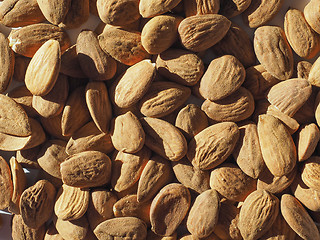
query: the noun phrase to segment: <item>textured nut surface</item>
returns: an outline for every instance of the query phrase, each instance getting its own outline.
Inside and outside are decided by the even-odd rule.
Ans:
[[[176,6],[178,5],[181,0],[140,0],[139,5],[139,11],[143,18],[150,18],[164,13],[172,9]]]
[[[1,73],[0,78],[0,93],[6,91],[8,87],[11,82],[13,76],[15,63],[15,59],[13,51],[9,48],[9,43],[4,34],[0,33],[0,69]]]

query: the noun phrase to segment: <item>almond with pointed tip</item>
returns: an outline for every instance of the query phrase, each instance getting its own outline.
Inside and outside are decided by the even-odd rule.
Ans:
[[[43,14],[47,20],[51,23],[55,25],[57,25],[63,21],[65,17],[66,16],[71,4],[71,0],[37,0],[40,9]]]
[[[313,154],[320,139],[320,133],[319,129],[315,123],[312,123],[301,126],[297,133],[296,140],[298,159],[299,162],[307,160]]]

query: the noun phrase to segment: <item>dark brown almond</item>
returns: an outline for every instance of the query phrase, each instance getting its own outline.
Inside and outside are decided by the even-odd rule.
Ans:
[[[308,79],[309,78],[309,74],[312,67],[312,63],[311,63],[307,61],[299,61],[297,65],[297,77],[300,78]]]
[[[5,209],[8,207],[12,197],[13,193],[13,183],[11,177],[11,173],[10,168],[8,164],[4,158],[0,156],[0,168],[1,172],[0,176],[1,182],[1,189],[0,187],[1,194],[0,209]]]
[[[32,148],[24,150],[20,150],[16,152],[16,159],[21,166],[25,168],[29,168],[34,169],[40,168],[40,167],[37,162],[37,155],[41,148],[41,145],[40,144],[39,146]]]
[[[57,116],[52,118],[44,118],[42,117],[40,118],[41,124],[46,132],[52,136],[59,139],[63,140],[68,141],[70,137],[62,135],[62,127],[61,125],[62,113]]]
[[[89,19],[90,14],[89,5],[89,1],[91,0],[80,0],[74,1],[72,0],[68,11],[65,17],[61,23],[58,26],[64,29],[72,29],[80,27],[83,24]]]
[[[28,227],[24,222],[22,216],[20,215],[14,214],[12,220],[12,227],[11,225],[12,231],[12,235],[11,235],[13,240],[23,240],[27,239],[34,240],[43,239],[45,235],[46,229],[46,228],[45,224],[36,229]]]
[[[76,45],[73,45],[70,47],[62,54],[61,59],[61,65],[60,72],[68,76],[74,77],[77,78],[86,78],[86,76],[84,72],[82,71],[78,57],[76,50]]]
[[[246,10],[250,5],[252,1],[250,0],[220,0],[220,13],[230,19],[240,14]]]
[[[22,56],[22,55],[15,54],[15,63],[13,77],[16,81],[20,82],[24,82],[25,75],[28,65],[31,60],[30,58]]]
[[[0,79],[0,93],[2,93],[7,90],[12,80],[13,75],[14,71],[15,61],[15,57],[13,51],[10,49],[8,40],[7,39],[4,34],[0,33],[0,68],[1,72]]]

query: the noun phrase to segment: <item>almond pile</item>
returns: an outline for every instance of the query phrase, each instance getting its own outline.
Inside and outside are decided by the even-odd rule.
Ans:
[[[290,8],[286,11],[283,27],[267,25],[282,8],[284,0],[24,0],[3,0],[0,6],[0,23],[13,29],[8,37],[0,32],[0,151],[16,152],[8,162],[0,155],[0,208],[12,213],[12,240],[210,240],[320,240],[320,149],[318,145],[320,138],[320,58],[313,63],[301,59],[312,59],[320,52],[320,0],[311,0],[302,11]],[[101,24],[93,31],[85,29],[77,36],[76,44],[72,45],[66,30],[77,28],[87,21],[91,13],[101,18]],[[240,14],[244,23],[254,30],[254,40],[232,19]],[[35,183],[30,184],[23,169],[38,169]],[[9,87],[12,80],[20,82],[16,88]]]

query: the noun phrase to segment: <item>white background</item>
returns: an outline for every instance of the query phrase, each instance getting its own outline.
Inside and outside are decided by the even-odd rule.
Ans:
[[[268,25],[275,25],[279,26],[283,28],[284,15],[289,7],[299,9],[303,11],[304,6],[310,1],[308,0],[285,0],[284,4],[281,10],[277,15]],[[11,216],[8,212],[0,211],[0,216],[2,219],[2,225],[0,228],[0,240],[11,240],[11,228],[10,226]],[[91,15],[88,21],[79,28],[77,29],[69,30],[68,32],[70,36],[72,43],[75,43],[77,36],[82,29],[90,29],[94,30],[99,23],[100,20],[95,16]],[[235,22],[244,28],[249,34],[252,39],[254,31],[244,25],[240,16],[239,16],[232,19],[233,22]],[[0,32],[4,33],[6,36],[10,33],[11,29],[7,28],[0,24]],[[12,153],[5,153],[0,151],[0,155],[4,157],[8,160]],[[28,178],[32,180],[32,172],[28,174]],[[309,61],[314,62],[318,56]],[[14,80],[12,85],[15,85]],[[299,58],[295,55],[296,59]],[[13,87],[11,85],[10,89]],[[1,9],[1,2],[0,7]],[[254,1],[256,0],[251,0]]]

